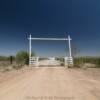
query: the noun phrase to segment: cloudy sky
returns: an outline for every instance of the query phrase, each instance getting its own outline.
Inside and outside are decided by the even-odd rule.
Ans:
[[[17,51],[24,50],[28,50],[28,39],[29,34],[32,34],[32,37],[67,37],[67,35],[70,35],[73,40],[72,41],[72,45],[75,49],[78,56],[100,56],[100,0],[0,0],[0,55],[15,55]],[[67,56],[68,54],[68,48],[67,41],[33,41],[32,44],[32,50],[34,50],[38,56]]]

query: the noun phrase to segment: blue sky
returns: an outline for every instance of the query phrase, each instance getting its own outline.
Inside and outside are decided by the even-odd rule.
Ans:
[[[0,55],[15,55],[17,51],[24,50],[28,50],[28,41],[27,39],[30,33],[34,37],[67,37],[67,34],[71,36],[73,40],[72,41],[73,48],[76,48],[77,55],[80,56],[100,56],[100,5],[100,1],[98,0],[0,0]],[[33,41],[32,44],[32,50],[33,50],[40,56],[67,56],[68,54],[68,47],[66,42],[64,40],[63,42],[57,41],[56,42],[52,41]]]

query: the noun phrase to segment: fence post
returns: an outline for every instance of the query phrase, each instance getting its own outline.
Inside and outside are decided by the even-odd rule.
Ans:
[[[31,35],[29,35],[29,65],[31,65]]]

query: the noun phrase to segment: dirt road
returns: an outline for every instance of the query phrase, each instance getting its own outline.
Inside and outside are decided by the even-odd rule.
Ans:
[[[16,72],[12,72],[8,73],[5,75],[1,75],[0,78],[0,100],[100,100],[100,80],[93,79],[92,77],[87,76],[87,74],[85,75],[83,74],[85,73],[80,70],[72,69],[67,69],[63,67],[51,67],[53,68],[47,67],[43,67],[39,68],[30,68],[26,69]]]
[[[46,66],[44,67],[49,66],[60,66],[61,63],[60,62],[56,60],[52,61],[53,60],[49,61],[51,60],[41,60],[43,61],[39,61],[39,65],[42,66]]]

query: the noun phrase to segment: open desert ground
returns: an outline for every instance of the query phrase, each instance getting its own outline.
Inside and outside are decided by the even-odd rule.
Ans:
[[[20,70],[16,70],[3,73],[0,73],[0,100],[100,100],[100,69],[93,68],[89,69],[78,69],[72,68],[68,69],[64,67],[60,67],[57,66],[53,67],[27,67]]]

